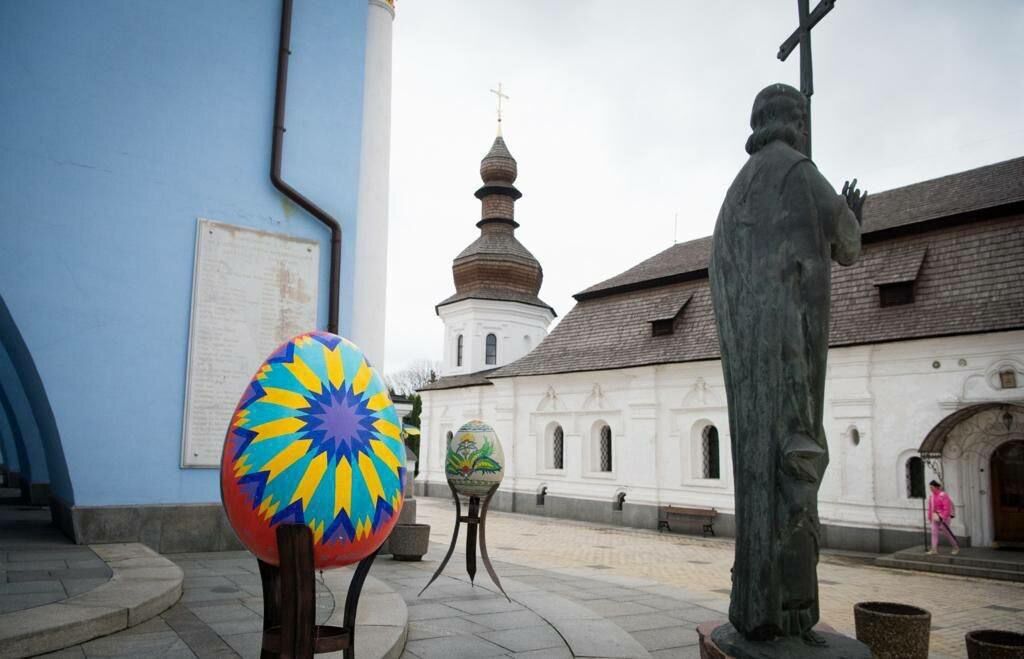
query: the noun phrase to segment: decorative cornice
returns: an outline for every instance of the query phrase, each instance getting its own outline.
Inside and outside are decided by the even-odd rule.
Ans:
[[[380,7],[389,11],[393,19],[395,16],[395,0],[369,0],[369,5],[374,5]]]

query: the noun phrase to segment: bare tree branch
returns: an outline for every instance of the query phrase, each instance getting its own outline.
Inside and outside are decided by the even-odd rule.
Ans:
[[[384,379],[389,389],[400,395],[410,395],[427,384],[436,380],[441,362],[424,359],[413,362],[404,369],[387,374]]]

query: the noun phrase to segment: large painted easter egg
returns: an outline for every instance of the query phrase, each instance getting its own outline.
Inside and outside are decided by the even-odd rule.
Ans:
[[[400,422],[382,379],[369,364],[359,348],[344,338],[324,332],[313,332],[290,339],[266,359],[247,386],[232,417],[224,445],[221,463],[221,494],[230,523],[243,544],[259,558],[277,566],[276,526],[287,523],[308,524],[314,539],[314,565],[319,569],[348,565],[367,557],[383,543],[396,523],[403,503],[402,486],[405,470],[405,447],[400,438]]]
[[[457,492],[466,496],[484,497],[490,489],[501,482],[504,472],[504,454],[498,436],[491,426],[479,420],[472,420],[461,426],[448,443],[445,469],[447,478]]]

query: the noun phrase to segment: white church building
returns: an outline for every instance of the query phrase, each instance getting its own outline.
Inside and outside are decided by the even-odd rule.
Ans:
[[[537,297],[543,276],[539,262],[515,239],[516,164],[500,135],[481,164],[482,235],[453,261],[456,292],[436,307],[445,327],[443,377],[423,390],[421,492],[450,497],[444,473],[446,437],[475,417],[492,423],[503,442],[506,475],[492,505],[495,509],[656,529],[666,506],[713,507],[717,535],[731,535],[734,504],[728,414],[707,274],[711,237],[676,245],[577,294],[574,309],[547,335],[555,311]],[[863,254],[854,266],[834,266],[831,332],[824,423],[831,459],[819,496],[823,546],[868,551],[893,551],[922,542],[924,485],[934,477],[943,480],[958,508],[952,531],[974,546],[1024,543],[1024,157],[869,196],[864,212]]]

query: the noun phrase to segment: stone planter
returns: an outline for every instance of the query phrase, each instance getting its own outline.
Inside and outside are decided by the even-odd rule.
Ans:
[[[429,542],[430,526],[425,524],[398,524],[394,528],[389,538],[390,550],[395,560],[404,561],[419,561],[427,553]]]
[[[927,610],[904,604],[888,602],[860,602],[854,606],[856,634],[856,638],[867,645],[877,659],[928,659],[928,652],[930,636],[931,614]]]
[[[975,630],[967,633],[965,637],[969,659],[1019,659],[1024,658],[1024,634],[1014,632],[998,630]]]

